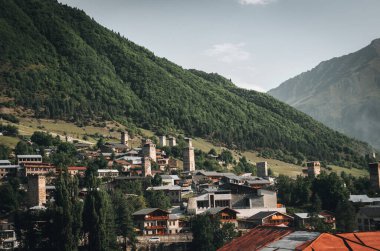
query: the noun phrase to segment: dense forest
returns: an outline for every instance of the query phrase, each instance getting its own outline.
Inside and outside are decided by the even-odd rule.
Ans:
[[[69,7],[52,0],[0,0],[0,97],[8,97],[12,100],[2,101],[1,106],[20,106],[32,109],[37,117],[61,119],[81,124],[91,120],[112,119],[149,129],[170,132],[174,131],[210,139],[230,147],[240,149],[254,149],[260,151],[263,155],[297,163],[307,160],[320,160],[345,166],[365,167],[367,161],[364,156],[371,151],[371,147],[364,143],[353,140],[324,126],[308,116],[265,94],[238,88],[230,81],[216,74],[208,74],[200,71],[184,69],[163,58],[156,57],[152,52],[101,26],[80,10]]]

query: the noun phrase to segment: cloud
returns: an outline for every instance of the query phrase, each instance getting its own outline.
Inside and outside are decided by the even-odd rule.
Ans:
[[[239,3],[242,5],[266,5],[274,2],[277,0],[239,0]]]
[[[223,43],[221,44],[216,44],[212,46],[212,48],[206,50],[205,53],[207,56],[216,57],[219,61],[227,63],[232,63],[236,62],[245,61],[249,59],[250,58],[250,54],[248,51],[244,50],[245,44],[246,43],[235,43],[237,44],[229,43]]]

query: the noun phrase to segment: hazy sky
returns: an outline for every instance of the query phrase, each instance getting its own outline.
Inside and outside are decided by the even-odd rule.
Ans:
[[[160,57],[164,57],[186,68],[194,68],[210,72],[216,72],[231,79],[236,84],[242,87],[262,91],[266,91],[277,86],[284,81],[316,66],[319,62],[355,51],[369,44],[371,40],[380,37],[380,0],[59,0],[59,1],[82,9],[99,23],[123,35],[129,39],[147,48]]]

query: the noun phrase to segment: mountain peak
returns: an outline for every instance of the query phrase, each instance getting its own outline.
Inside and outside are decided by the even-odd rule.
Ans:
[[[353,53],[322,62],[319,66],[309,71],[299,75],[283,83],[278,87],[268,93],[302,111],[323,123],[339,131],[361,140],[371,143],[375,147],[380,148],[380,117],[375,115],[380,113],[380,66],[379,62],[380,56],[380,39],[375,39],[365,48]]]

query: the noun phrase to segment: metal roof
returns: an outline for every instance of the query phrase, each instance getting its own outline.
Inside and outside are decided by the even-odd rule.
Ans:
[[[146,215],[151,213],[157,210],[160,210],[161,211],[169,214],[170,213],[166,211],[159,208],[145,208],[143,209],[142,209],[132,214],[133,215]]]

